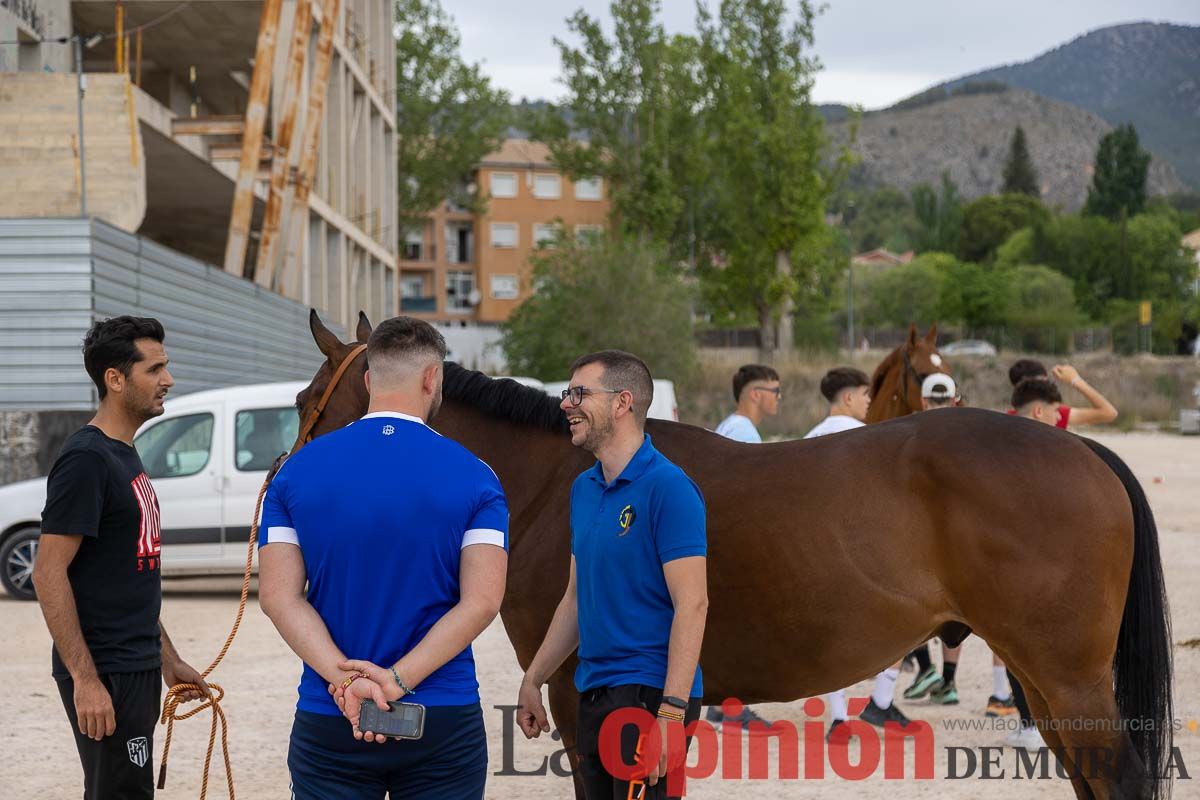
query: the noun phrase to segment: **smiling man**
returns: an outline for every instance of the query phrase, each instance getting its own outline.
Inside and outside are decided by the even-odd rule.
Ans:
[[[153,798],[153,734],[158,715],[162,684],[194,683],[201,689],[184,695],[187,700],[208,692],[198,672],[181,661],[159,619],[161,603],[159,505],[132,440],[143,423],[163,413],[163,400],[174,382],[167,368],[163,326],[155,319],[123,316],[96,323],[83,341],[84,366],[98,389],[99,408],[90,422],[66,440],[49,474],[39,549],[33,576],[39,602],[53,640],[52,671],[73,730],[84,773],[84,800]]]
[[[588,800],[620,798],[666,798],[666,771],[681,763],[685,753],[668,753],[666,745],[644,781],[615,779],[606,769],[600,754],[600,729],[607,716],[622,709],[647,709],[658,717],[660,742],[667,742],[666,729],[671,722],[692,723],[699,715],[703,683],[698,661],[707,612],[705,505],[700,491],[684,472],[655,449],[643,429],[654,390],[650,372],[641,358],[612,349],[581,357],[572,366],[572,378],[560,404],[569,421],[573,444],[594,454],[598,462],[575,480],[571,495],[572,557],[568,585],[543,642],[524,677],[518,696],[518,724],[530,739],[550,730],[540,688],[578,646],[579,663],[574,680],[581,694],[577,743],[580,773]],[[630,765],[643,744],[632,727],[624,728],[621,738],[621,760]]]

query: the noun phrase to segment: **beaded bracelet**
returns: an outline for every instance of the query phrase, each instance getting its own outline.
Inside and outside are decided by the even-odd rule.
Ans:
[[[398,687],[403,693],[403,695],[412,695],[417,693],[401,680],[393,665],[390,669],[392,675]]]
[[[341,685],[341,689],[344,690],[348,688],[352,684],[354,680],[367,677],[363,672],[357,672],[345,679]]]

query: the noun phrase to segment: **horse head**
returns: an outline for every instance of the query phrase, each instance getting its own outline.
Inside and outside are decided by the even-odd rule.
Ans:
[[[367,367],[366,354],[354,352],[367,342],[372,327],[366,315],[360,311],[356,331],[356,342],[344,343],[322,323],[314,308],[310,313],[310,327],[315,343],[325,359],[308,386],[297,395],[296,403],[302,426],[308,426],[306,435],[302,434],[301,438],[314,437],[345,426],[362,416],[366,411],[369,399],[364,378]],[[319,408],[319,403],[342,366],[345,365],[323,408]]]
[[[876,369],[871,380],[871,405],[867,419],[868,423],[878,422],[921,411],[921,384],[928,375],[935,373],[952,374],[949,365],[936,349],[937,330],[935,322],[923,338],[919,335],[915,324],[911,324],[906,341],[890,353]]]

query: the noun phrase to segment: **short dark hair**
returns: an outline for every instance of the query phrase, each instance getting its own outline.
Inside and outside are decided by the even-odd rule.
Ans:
[[[633,396],[633,409],[636,419],[644,425],[653,397],[654,388],[650,370],[643,360],[628,352],[617,350],[604,350],[578,357],[569,368],[572,374],[583,367],[595,363],[600,364],[604,370],[601,381],[605,389],[630,391]]]
[[[1009,369],[1008,374],[1011,385],[1015,387],[1027,378],[1044,378],[1048,376],[1048,372],[1045,366],[1039,361],[1031,359],[1022,359],[1015,362]]]
[[[424,354],[431,359],[444,360],[448,352],[445,340],[442,334],[428,322],[405,316],[397,316],[384,321],[374,328],[367,341],[367,357],[368,369],[371,361],[381,356],[402,359]]]
[[[741,366],[733,377],[732,383],[734,400],[739,403],[742,392],[747,385],[755,381],[776,381],[781,380],[776,370],[770,366],[755,364]]]
[[[870,382],[867,376],[860,370],[849,367],[838,367],[828,371],[822,379],[820,385],[821,394],[832,404],[840,393],[845,390],[862,386],[869,386]]]
[[[1030,377],[1019,382],[1014,389],[1011,399],[1012,407],[1018,411],[1034,402],[1039,401],[1049,404],[1062,403],[1061,393],[1055,383],[1047,379],[1039,377]]]
[[[161,323],[155,318],[122,315],[94,323],[83,340],[82,349],[85,369],[97,388],[99,399],[103,400],[107,393],[104,375],[109,368],[116,368],[128,379],[134,364],[144,358],[134,343],[140,339],[151,339],[161,344],[165,338],[165,332]]]

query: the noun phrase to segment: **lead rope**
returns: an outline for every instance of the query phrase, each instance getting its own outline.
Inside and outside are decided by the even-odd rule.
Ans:
[[[352,362],[367,349],[367,345],[362,343],[353,348],[338,366],[318,403],[300,428],[297,439],[290,451],[279,456],[268,473],[259,492],[250,532],[238,611],[230,633],[216,658],[202,674],[205,679],[225,657],[239,629],[246,607],[254,553],[259,527],[263,499],[271,481],[288,456],[296,452],[311,439],[311,433],[338,383]],[[178,714],[180,695],[188,691],[200,689],[195,684],[185,683],[172,686],[165,697],[160,722],[167,725],[157,789],[165,789],[166,772],[174,722],[187,719],[210,707],[213,711],[208,747],[203,772],[200,800],[205,800],[218,723],[220,723],[222,751],[226,772],[229,800],[236,800],[229,756],[227,721],[219,702],[224,696],[224,689],[216,683],[208,683],[212,697],[186,713]]]
[[[183,692],[200,689],[196,684],[183,683],[171,686],[165,697],[160,722],[167,725],[157,786],[160,790],[165,788],[168,761],[174,722],[185,720],[211,707],[213,712],[200,792],[200,800],[206,800],[209,776],[219,721],[222,752],[226,773],[229,800],[235,800],[234,785],[229,754],[227,720],[219,702],[224,698],[224,690],[219,684],[207,683],[212,693],[212,697],[190,711],[180,714],[178,708]],[[247,548],[247,556],[238,611],[230,633],[216,658],[201,675],[205,679],[221,662],[227,653],[238,631],[246,608],[255,546],[257,538],[263,499],[270,483],[285,459],[285,454],[278,458],[263,483],[258,496]]]

